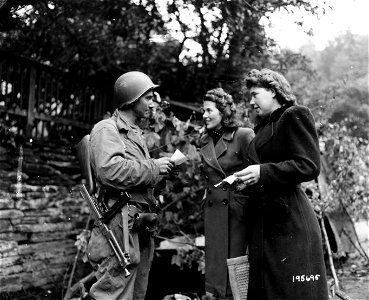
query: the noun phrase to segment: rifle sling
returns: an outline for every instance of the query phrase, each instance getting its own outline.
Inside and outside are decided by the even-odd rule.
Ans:
[[[103,216],[102,220],[106,225],[120,210],[121,212],[122,207],[124,207],[128,202],[131,198],[127,195],[125,195],[124,198],[122,197],[112,205],[109,209]]]
[[[123,251],[125,254],[129,254],[129,239],[128,220],[128,206],[127,204],[122,207],[121,215],[122,213],[122,222],[123,240]]]

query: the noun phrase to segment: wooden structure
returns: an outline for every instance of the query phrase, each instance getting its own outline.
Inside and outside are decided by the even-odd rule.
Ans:
[[[0,122],[7,125],[15,134],[23,135],[30,139],[77,141],[84,135],[90,132],[93,124],[102,119],[111,107],[111,87],[104,88],[94,86],[80,79],[58,71],[51,67],[28,59],[22,58],[0,50]],[[181,119],[186,119],[194,113],[201,119],[201,110],[197,105],[170,100],[171,110]]]
[[[0,293],[14,292],[33,287],[44,287],[63,282],[70,266],[74,260],[77,249],[75,245],[76,237],[86,226],[88,211],[78,189],[81,180],[78,162],[72,145],[92,129],[93,124],[102,119],[108,109],[109,101],[109,93],[78,78],[74,78],[45,65],[4,52],[0,50],[0,133],[7,135],[11,132],[17,137],[26,137],[15,150],[9,143],[0,144],[0,227]]]
[[[28,138],[39,139],[57,140],[61,139],[71,140],[77,132],[89,132],[93,124],[104,116],[107,110],[108,92],[102,89],[84,82],[80,79],[69,76],[50,67],[27,59],[21,58],[0,50],[0,120],[9,126],[14,133],[24,135]]]

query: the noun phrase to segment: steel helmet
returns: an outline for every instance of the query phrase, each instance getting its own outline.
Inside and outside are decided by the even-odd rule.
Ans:
[[[141,72],[137,71],[132,71],[125,73],[118,78],[115,83],[114,88],[114,93],[116,98],[116,102],[118,107],[132,103],[138,99],[144,94],[148,91],[155,88],[159,86],[154,84],[150,78],[145,74]]]

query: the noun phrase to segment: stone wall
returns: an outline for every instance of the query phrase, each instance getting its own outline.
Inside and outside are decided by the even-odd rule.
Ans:
[[[16,291],[33,287],[41,287],[67,281],[77,250],[75,245],[76,237],[86,225],[88,214],[88,209],[80,195],[78,189],[81,179],[78,161],[73,148],[64,143],[58,143],[30,141],[22,144],[22,147],[0,145],[0,293]]]

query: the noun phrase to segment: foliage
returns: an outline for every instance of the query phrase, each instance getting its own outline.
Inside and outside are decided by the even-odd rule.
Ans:
[[[311,57],[311,67],[314,71],[311,76],[302,75],[302,72],[296,74],[295,81],[299,83],[298,95],[301,100],[312,109],[318,123],[338,123],[343,121],[350,130],[350,133],[356,137],[360,137],[368,140],[369,112],[368,97],[369,99],[367,65],[361,62],[368,61],[368,36],[354,35],[348,32],[334,39],[327,48],[320,52],[315,52],[309,48],[308,49],[302,48],[302,52]]]
[[[84,263],[88,261],[87,252],[88,241],[90,237],[91,233],[90,230],[84,229],[81,233],[77,235],[75,245],[80,252],[83,253],[82,259]]]
[[[184,232],[197,235],[203,233],[201,206],[203,193],[204,180],[201,175],[201,160],[197,149],[201,130],[201,126],[197,124],[190,124],[190,120],[183,122],[179,120],[173,115],[167,116],[164,111],[168,106],[164,101],[156,104],[156,108],[151,117],[151,121],[146,128],[145,133],[145,137],[151,153],[152,157],[170,156],[178,149],[187,156],[188,160],[177,168],[178,173],[167,178],[165,186],[160,192],[161,197],[162,215],[162,223],[160,229],[159,234],[168,237],[172,237],[180,234]]]
[[[320,200],[320,204],[327,211],[337,210],[343,207],[347,210],[350,215],[358,219],[363,217],[368,219],[369,215],[369,193],[368,189],[369,183],[369,145],[368,140],[353,136],[352,132],[344,120],[343,122],[332,124],[328,123],[320,128],[321,135],[320,140],[323,156],[328,164],[325,170],[329,182],[327,194]]]
[[[126,71],[136,69],[152,74],[161,85],[161,94],[177,101],[192,102],[200,100],[205,91],[220,85],[235,94],[235,98],[243,96],[237,92],[239,76],[250,68],[267,64],[275,42],[266,37],[264,29],[259,21],[279,9],[302,8],[312,14],[319,14],[319,8],[326,4],[316,6],[305,0],[262,0],[246,2],[242,0],[229,1],[225,0],[207,1],[189,0],[181,1],[177,0],[167,1],[165,6],[161,0],[132,1],[112,0],[95,1],[79,0],[41,1],[18,0],[6,2],[0,9],[0,46],[14,53],[51,65],[79,76],[87,77],[100,85],[105,85],[110,88],[117,76]],[[200,49],[195,53],[189,48],[188,42]]]
[[[332,123],[326,109],[319,107],[312,107],[314,111],[322,112],[317,115],[317,126],[323,162],[322,172],[327,178],[327,188],[324,194],[320,191],[316,181],[309,182],[303,184],[317,212],[324,214],[344,207],[352,217],[368,217],[368,209],[369,195],[367,188],[369,181],[369,156],[368,135],[364,138],[357,134],[358,130],[357,126],[352,126],[355,119],[352,115],[347,115],[346,119],[339,122]],[[199,161],[194,155],[193,159],[188,161],[184,172],[179,172],[179,176],[168,181],[164,193],[164,208],[162,228],[162,235],[171,237],[182,233],[201,234],[198,228],[202,229],[201,200],[202,181],[187,179],[201,178],[201,168],[197,168]],[[200,131],[196,128],[189,131],[188,122],[181,122],[172,116],[171,120],[175,125],[170,131],[170,139],[164,134],[164,148],[167,147],[167,151],[173,152],[177,147],[171,143],[174,141],[181,141],[182,145],[188,143],[187,139],[191,139],[193,144],[197,144]],[[191,257],[191,252],[181,251],[175,258],[174,263],[181,265],[186,265]],[[244,103],[237,103],[238,113],[245,123],[249,122],[247,109]],[[312,80],[316,80],[317,73],[311,68],[311,72],[303,68],[299,71],[306,75],[305,80],[309,75]],[[302,76],[298,77],[298,71],[294,75],[292,67],[288,74],[297,78],[303,78]],[[367,133],[367,128],[360,128],[362,132]],[[186,148],[178,147],[187,154]],[[301,84],[296,79],[295,84]],[[193,168],[193,160],[195,168]]]
[[[367,190],[369,177],[368,168],[369,109],[368,102],[369,93],[367,87],[368,77],[367,68],[362,62],[368,60],[368,38],[364,36],[354,35],[348,32],[333,40],[328,47],[319,53],[308,47],[302,48],[302,52],[307,55],[311,60],[309,67],[312,71],[307,73],[298,71],[293,74],[295,88],[300,102],[306,105],[312,110],[315,117],[318,130],[323,162],[322,172],[327,178],[325,193],[320,194],[316,184],[308,183],[310,195],[317,210],[323,213],[329,211],[346,209],[352,218],[368,217],[368,206],[369,196]]]
[[[280,9],[302,8],[313,14],[318,14],[320,7],[303,0],[216,1],[178,0],[168,1],[164,11],[159,9],[160,0],[135,1],[107,0],[98,1],[76,0],[44,1],[15,0],[6,2],[0,9],[0,46],[4,49],[89,79],[100,85],[112,86],[115,79],[123,72],[136,69],[153,75],[155,81],[161,84],[160,91],[162,97],[184,102],[200,101],[206,90],[220,85],[231,93],[237,102],[240,117],[248,123],[248,113],[244,102],[248,97],[240,89],[240,76],[251,68],[269,67],[286,75],[296,92],[299,103],[309,106],[313,112],[318,126],[323,154],[330,166],[327,194],[322,197],[315,182],[307,183],[312,201],[317,209],[328,211],[344,205],[353,216],[368,215],[368,113],[367,66],[361,62],[368,61],[367,39],[347,33],[333,41],[330,46],[320,53],[310,49],[310,60],[305,56],[286,50],[274,53],[274,41],[267,38],[259,20]],[[191,159],[179,167],[178,176],[172,176],[161,190],[162,222],[159,234],[169,238],[183,233],[198,235],[203,233],[202,202],[204,182],[201,175],[201,162],[197,150],[202,127],[193,117],[184,123],[169,113],[166,102],[160,102],[150,122],[146,124],[146,139],[152,155],[156,157],[171,154],[178,148]],[[0,127],[1,144],[5,141],[14,144],[14,137],[8,129]],[[197,254],[183,253],[178,256],[180,264],[190,262]],[[198,45],[199,49],[195,55],[190,51],[188,42]],[[85,236],[81,234],[77,246],[82,248]],[[161,37],[161,41],[154,40],[155,35]],[[191,18],[184,17],[189,10]]]
[[[5,123],[1,122],[0,125],[0,144],[5,146],[9,146],[14,149],[16,148],[15,139],[16,136],[15,136],[14,132],[11,131],[9,127],[5,125]]]
[[[149,40],[150,35],[152,31],[160,31],[163,27],[163,23],[155,5],[155,1],[146,1],[146,6],[135,4],[131,1],[109,0],[110,1],[62,0],[60,1],[33,1],[32,5],[14,8],[13,15],[18,21],[18,25],[9,32],[4,32],[1,46],[6,49],[13,50],[22,55],[83,77],[89,77],[103,83],[109,82],[121,74],[121,70],[136,69],[147,71],[148,65],[146,64],[152,53],[152,45]]]
[[[204,250],[199,249],[199,248],[194,247],[191,249],[178,249],[177,254],[173,255],[171,263],[178,266],[181,270],[185,267],[192,269],[194,266],[196,262],[197,268],[197,270],[201,272],[203,274],[205,274],[205,259],[204,254],[205,256]]]
[[[320,72],[314,68],[312,63],[300,56],[286,50],[273,57],[269,66],[286,74],[292,84],[300,103],[309,106],[315,115],[322,155],[328,163],[321,171],[327,175],[327,192],[323,195],[314,181],[303,184],[316,210],[322,213],[328,212],[345,207],[352,217],[368,216],[368,205],[369,197],[367,189],[369,176],[368,172],[369,156],[367,127],[363,126],[367,121],[358,115],[351,114],[346,109],[343,120],[332,118],[337,111],[337,103],[346,97],[350,85],[352,92],[356,82],[354,75],[346,77],[345,85],[339,84],[341,77],[337,75],[337,81],[324,81]],[[168,112],[169,108],[167,103],[159,101],[155,113],[152,117],[150,123],[146,124],[146,137],[151,150],[151,154],[155,156],[170,155],[178,148],[191,158],[182,166],[177,176],[168,179],[165,188],[160,191],[162,198],[162,220],[159,235],[169,238],[184,234],[199,235],[203,234],[202,201],[204,183],[201,176],[200,159],[197,152],[198,142],[201,131],[201,124],[192,118],[184,123]],[[188,249],[179,251],[172,262],[182,267],[191,264],[193,259],[200,256]],[[242,101],[237,104],[237,111],[245,123],[249,122],[247,107]],[[352,93],[351,103],[360,102],[356,97],[366,97],[360,93]]]

